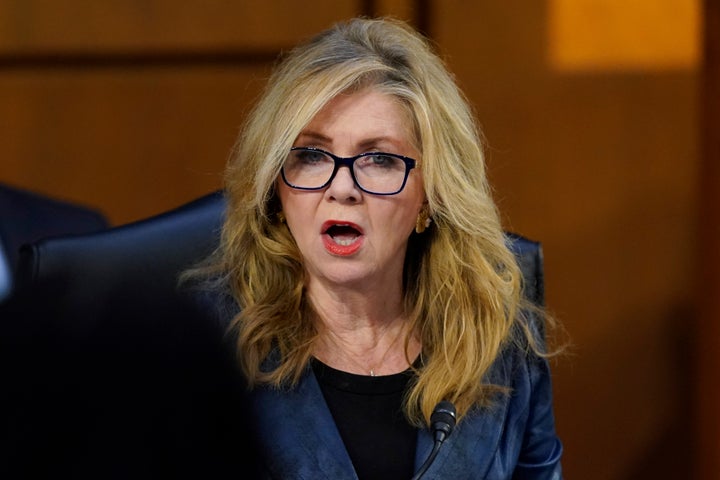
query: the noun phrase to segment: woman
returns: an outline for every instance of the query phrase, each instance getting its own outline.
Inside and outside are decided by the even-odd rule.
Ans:
[[[432,450],[431,415],[438,403],[449,401],[457,424],[423,478],[560,478],[561,447],[554,428],[549,374],[542,343],[530,321],[532,308],[522,303],[520,270],[508,246],[487,182],[480,139],[470,108],[442,63],[423,38],[399,21],[357,19],[333,27],[290,52],[276,68],[265,92],[244,127],[226,171],[227,214],[220,248],[206,274],[221,278],[239,309],[231,322],[241,366],[250,385],[257,440],[268,476],[276,478],[411,478]]]

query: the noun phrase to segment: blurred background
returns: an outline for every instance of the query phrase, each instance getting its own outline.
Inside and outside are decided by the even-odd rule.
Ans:
[[[507,229],[543,242],[547,303],[552,313],[564,324],[573,342],[568,354],[553,361],[557,426],[565,446],[564,467],[567,479],[599,480],[720,478],[720,326],[720,2],[693,0],[260,0],[182,0],[0,0],[0,182],[99,209],[116,226],[166,211],[221,187],[222,170],[246,112],[261,90],[278,53],[339,20],[359,15],[390,15],[407,20],[432,38],[475,108],[485,135],[490,175]]]

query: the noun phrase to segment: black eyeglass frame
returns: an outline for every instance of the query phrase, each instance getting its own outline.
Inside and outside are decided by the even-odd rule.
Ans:
[[[401,192],[405,187],[410,171],[416,167],[417,161],[409,157],[397,154],[377,151],[371,152],[367,152],[351,157],[340,157],[322,149],[311,147],[293,147],[289,151],[307,151],[325,154],[334,160],[334,168],[328,180],[322,185],[318,187],[300,187],[289,182],[285,175],[284,164],[281,170],[281,175],[285,184],[294,189],[309,191],[316,191],[326,188],[332,181],[335,177],[341,166],[347,166],[355,185],[363,192],[374,195],[395,195]],[[380,193],[369,190],[360,185],[355,175],[354,168],[354,163],[357,159],[374,155],[380,155],[392,157],[402,160],[405,164],[405,172],[402,184],[396,191],[388,193]]]

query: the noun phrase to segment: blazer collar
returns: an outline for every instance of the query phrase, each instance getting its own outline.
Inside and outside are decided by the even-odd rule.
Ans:
[[[285,479],[300,478],[327,479],[358,479],[313,371],[309,368],[297,386],[291,389],[278,389],[267,387],[258,387],[252,393],[252,406],[260,447],[265,456],[265,463],[272,477]],[[424,476],[423,480],[446,478],[485,478],[499,445],[507,408],[507,402],[497,402],[492,411],[472,412],[458,425],[442,446],[433,463]],[[433,444],[433,435],[429,429],[425,428],[418,432],[415,462],[415,472],[419,469],[431,452]]]
[[[261,450],[265,455],[264,461],[272,477],[286,479],[298,478],[317,479],[357,479],[350,459],[316,379],[309,367],[305,375],[298,385],[292,389],[278,389],[267,387],[258,387],[251,394],[252,400],[253,416],[257,422],[256,427]]]
[[[432,464],[422,478],[426,480],[435,480],[451,478],[456,480],[486,478],[498,451],[507,409],[507,402],[500,402],[490,410],[477,410],[470,413],[455,428],[449,437],[445,440]],[[418,441],[415,460],[415,471],[418,471],[430,454],[433,446],[433,434],[429,428],[424,428],[418,432]]]

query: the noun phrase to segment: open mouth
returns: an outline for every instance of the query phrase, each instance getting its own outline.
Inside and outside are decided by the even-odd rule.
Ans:
[[[355,227],[349,224],[333,224],[326,229],[324,233],[331,237],[333,241],[339,245],[346,246],[350,245],[360,237],[362,233]]]

